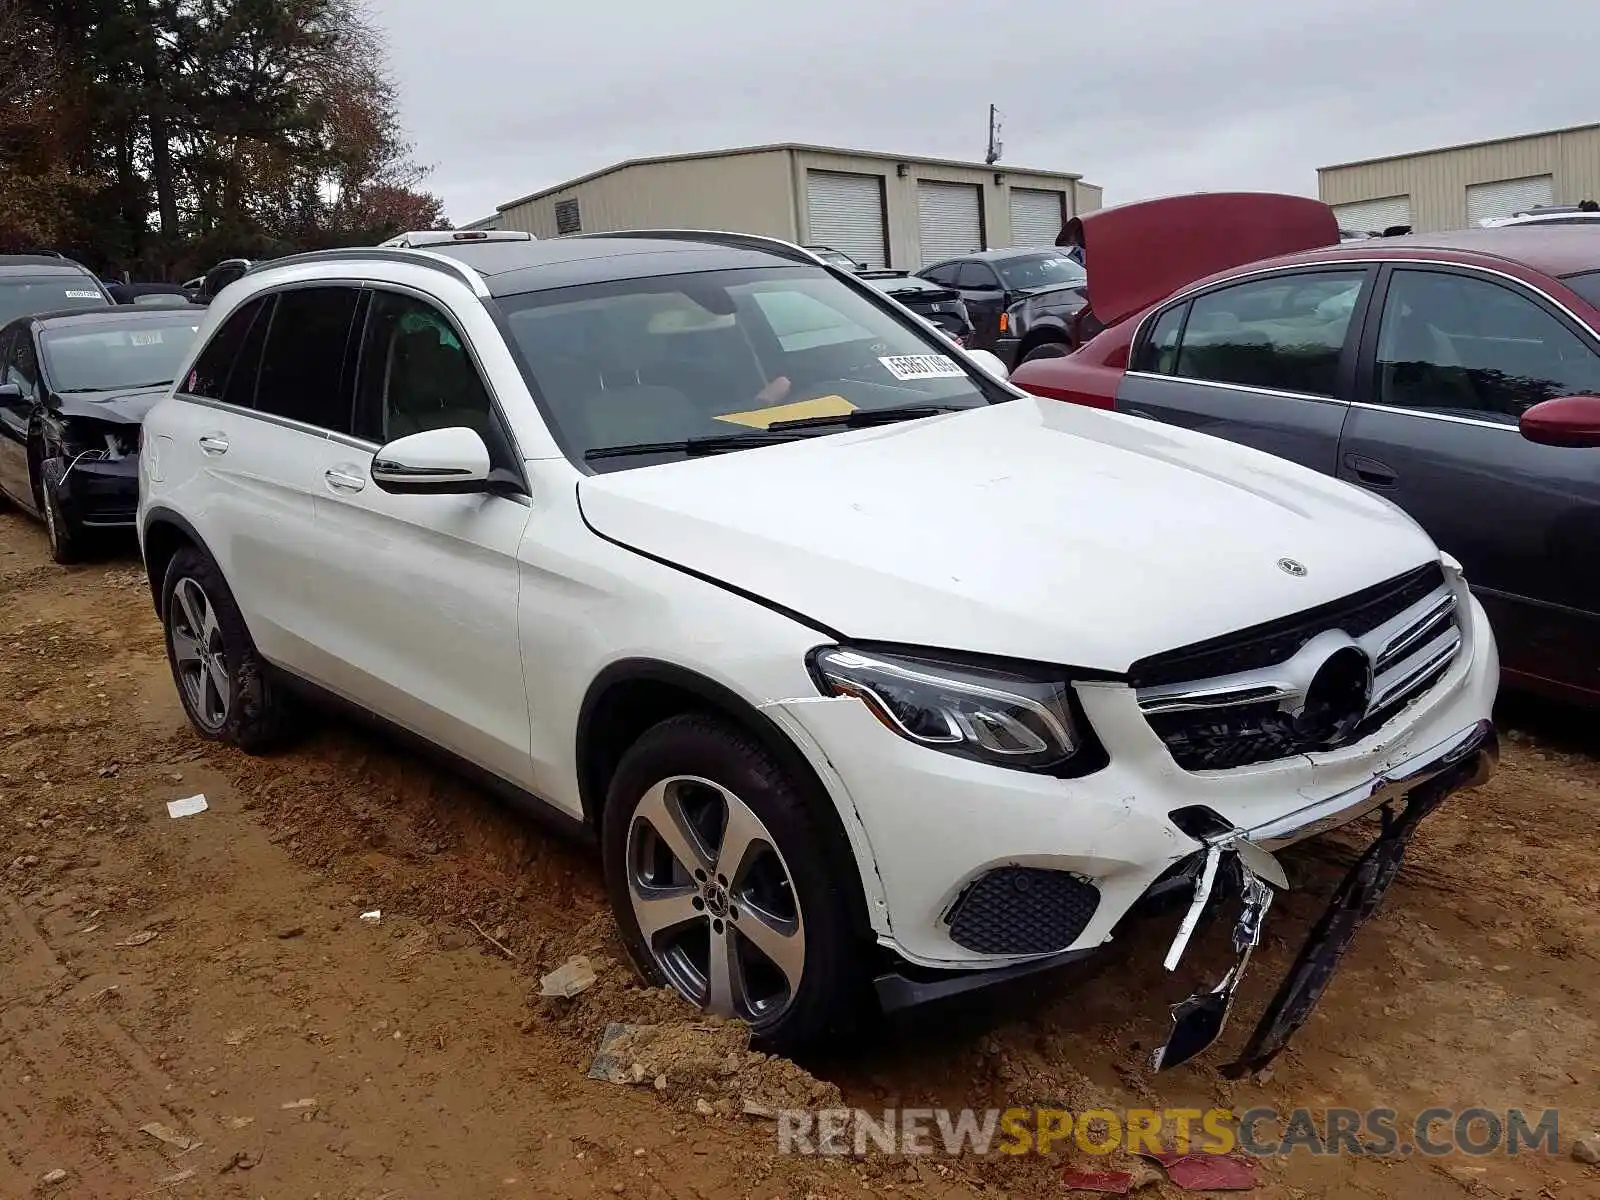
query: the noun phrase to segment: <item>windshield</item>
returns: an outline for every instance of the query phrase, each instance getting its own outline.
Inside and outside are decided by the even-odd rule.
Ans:
[[[93,392],[169,383],[176,374],[198,330],[198,313],[174,313],[170,321],[150,320],[70,326],[42,333],[42,348],[46,370],[56,392]]]
[[[76,308],[107,305],[107,299],[91,280],[81,276],[62,275],[51,277],[0,280],[0,325],[21,316]]]
[[[1059,251],[1051,251],[1005,259],[995,263],[1008,291],[1060,285],[1082,286],[1088,280],[1084,268]]]
[[[500,300],[518,351],[560,439],[576,459],[597,448],[735,434],[783,421],[913,406],[979,407],[1002,394],[948,356],[949,345],[922,323],[894,317],[818,267],[774,267],[645,278],[508,297]],[[605,470],[641,465],[636,459],[607,460]]]

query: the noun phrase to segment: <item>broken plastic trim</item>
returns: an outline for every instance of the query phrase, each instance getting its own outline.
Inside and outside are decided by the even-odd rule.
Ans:
[[[1275,859],[1235,831],[1208,845],[1196,876],[1194,897],[1163,964],[1169,972],[1177,966],[1210,899],[1224,855],[1240,879],[1241,908],[1231,937],[1238,959],[1216,986],[1198,991],[1172,1006],[1173,1027],[1165,1044],[1152,1054],[1152,1068],[1158,1071],[1185,1063],[1209,1048],[1223,1032],[1236,989],[1261,938],[1261,932],[1274,895],[1272,885],[1285,886],[1287,881]]]
[[[1382,832],[1345,876],[1263,1015],[1239,1059],[1222,1070],[1225,1076],[1234,1079],[1260,1070],[1271,1063],[1310,1016],[1357,931],[1373,916],[1398,873],[1407,847],[1421,821],[1462,784],[1453,772],[1414,791],[1397,813],[1389,806],[1382,811]]]

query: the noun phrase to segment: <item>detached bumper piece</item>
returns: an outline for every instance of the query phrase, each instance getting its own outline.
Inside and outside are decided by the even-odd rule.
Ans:
[[[1408,844],[1422,821],[1453,792],[1483,782],[1493,770],[1499,749],[1492,725],[1486,720],[1452,742],[1443,754],[1426,764],[1408,764],[1401,777],[1412,786],[1403,795],[1386,797],[1381,834],[1350,869],[1309,936],[1237,1061],[1224,1068],[1226,1076],[1236,1078],[1267,1067],[1310,1017],[1356,933],[1374,915],[1398,873]],[[1162,1070],[1190,1060],[1213,1044],[1223,1030],[1238,983],[1258,942],[1274,887],[1287,886],[1277,861],[1243,830],[1217,837],[1197,859],[1193,900],[1164,963],[1169,971],[1176,967],[1224,867],[1233,874],[1242,907],[1232,936],[1237,962],[1216,986],[1193,994],[1172,1007],[1173,1029],[1166,1044],[1152,1055],[1153,1069]]]

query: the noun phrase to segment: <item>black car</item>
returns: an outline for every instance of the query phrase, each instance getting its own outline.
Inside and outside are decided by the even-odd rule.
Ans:
[[[118,305],[157,306],[184,306],[191,303],[191,297],[182,285],[163,283],[109,283],[106,288]]]
[[[878,270],[857,272],[858,277],[884,292],[907,308],[928,320],[962,346],[969,345],[974,329],[964,302],[956,291],[904,271]]]
[[[1075,347],[1072,320],[1086,304],[1087,274],[1066,250],[1052,248],[985,250],[929,266],[918,273],[923,277],[959,292],[975,328],[970,347],[995,352],[1009,368],[1029,358],[1061,356]]]
[[[96,276],[83,266],[57,254],[0,255],[0,324],[34,313],[112,304],[112,300]]]
[[[108,306],[104,308],[33,315],[14,320],[0,331],[0,493],[44,520],[56,562],[73,562],[95,531],[133,527],[138,494],[137,441],[141,418],[167,390],[204,316],[198,307]]]
[[[228,285],[243,277],[253,265],[252,260],[241,258],[224,259],[215,265],[202,277],[199,292],[192,297],[196,303],[207,304],[222,290]]]

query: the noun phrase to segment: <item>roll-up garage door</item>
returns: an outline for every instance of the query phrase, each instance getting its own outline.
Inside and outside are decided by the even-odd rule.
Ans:
[[[922,264],[927,265],[984,248],[980,194],[977,186],[924,180],[918,183],[919,240]]]
[[[1487,219],[1510,217],[1538,206],[1554,203],[1553,175],[1543,175],[1467,186],[1466,193],[1468,224],[1474,226]]]
[[[1331,206],[1341,230],[1357,233],[1380,233],[1389,227],[1412,224],[1411,208],[1409,195],[1401,195]]]
[[[810,170],[807,174],[807,200],[810,244],[829,246],[874,269],[884,268],[887,263],[882,176]]]
[[[1012,228],[1011,245],[1015,247],[1054,247],[1066,220],[1063,192],[1051,190],[1013,188],[1010,192],[1010,209]]]

